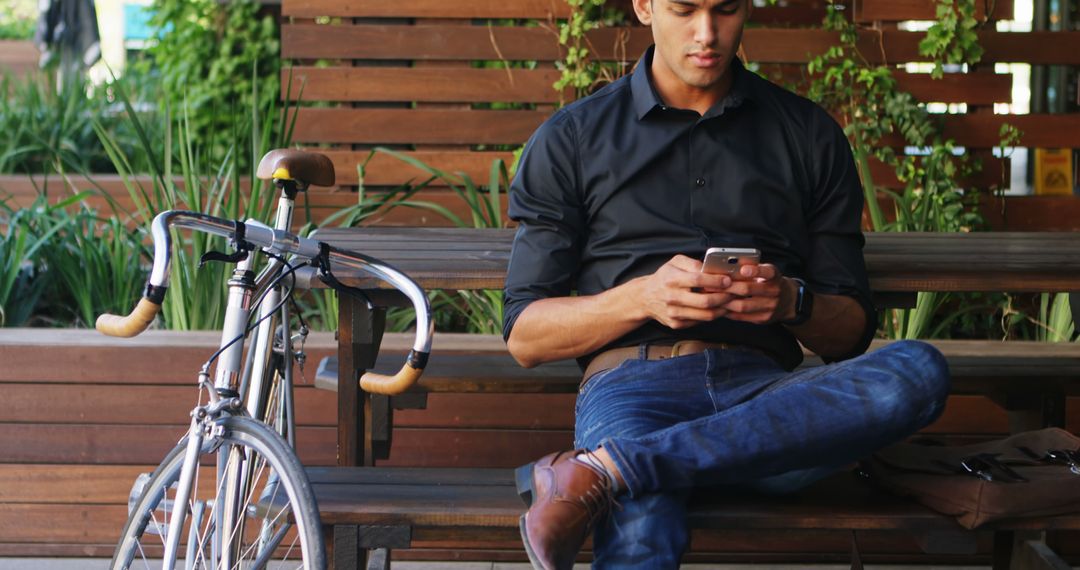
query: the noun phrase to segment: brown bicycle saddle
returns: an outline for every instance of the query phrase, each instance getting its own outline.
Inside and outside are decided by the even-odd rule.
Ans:
[[[306,151],[291,149],[277,149],[269,152],[263,157],[258,166],[256,174],[257,178],[266,180],[275,179],[293,180],[299,182],[301,186],[313,185],[320,186],[333,186],[335,182],[335,169],[329,158],[322,154]]]

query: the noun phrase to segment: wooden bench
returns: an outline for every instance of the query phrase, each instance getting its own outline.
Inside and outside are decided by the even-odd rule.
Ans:
[[[517,522],[525,507],[516,495],[512,470],[455,468],[321,467],[307,470],[319,501],[323,524],[333,528],[333,549],[336,568],[353,568],[365,561],[367,568],[389,568],[389,550],[411,548],[414,544],[463,541],[488,545],[520,545]],[[825,479],[790,497],[700,494],[692,498],[689,519],[692,535],[688,562],[710,552],[710,541],[725,533],[752,531],[824,531],[849,534],[854,541],[855,532],[886,531],[910,533],[923,552],[943,558],[975,554],[980,540],[992,534],[994,543],[993,568],[1068,568],[1035,537],[1047,530],[1080,530],[1080,515],[1006,521],[973,531],[964,530],[951,520],[911,501],[886,494],[849,472]],[[348,556],[368,550],[367,559]]]
[[[510,539],[523,506],[512,494],[509,472],[450,469],[376,470],[345,466],[370,465],[388,454],[391,445],[393,409],[422,407],[427,392],[572,392],[580,376],[574,363],[559,363],[525,371],[514,365],[497,337],[488,337],[444,354],[437,346],[428,373],[416,391],[391,399],[359,393],[355,380],[359,370],[371,369],[382,342],[382,311],[344,298],[339,307],[337,386],[339,394],[339,468],[311,470],[325,523],[333,528],[335,561],[339,567],[354,567],[365,557],[372,568],[388,564],[388,548],[406,548],[421,538],[484,542],[489,530]],[[1080,290],[1080,234],[869,234],[865,253],[876,303],[881,307],[912,306],[917,291],[995,291],[1032,292]],[[749,500],[737,510],[695,506],[692,523],[699,532],[737,528],[851,531],[869,529],[911,532],[927,553],[972,553],[975,534],[964,531],[949,519],[866,488],[851,496],[852,484],[841,476],[822,483],[790,500]],[[987,394],[1013,411],[1011,427],[1017,429],[1063,424],[1065,396],[1074,392],[1080,369],[1080,346],[984,341],[937,341],[950,360],[959,392]],[[320,239],[384,259],[410,274],[428,289],[501,288],[512,237],[510,230],[380,229],[365,230],[323,230]],[[994,567],[1036,567],[1053,568],[1062,563],[1040,542],[1029,542],[1029,531],[1076,530],[1074,516],[1016,522],[994,527]],[[368,289],[379,304],[392,303],[395,297],[360,275],[339,274],[345,283]],[[319,384],[331,384],[334,367],[325,363]]]

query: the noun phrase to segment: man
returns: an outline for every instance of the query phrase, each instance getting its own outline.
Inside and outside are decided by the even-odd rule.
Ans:
[[[594,564],[614,568],[676,568],[689,539],[684,514],[692,487],[721,485],[775,492],[794,490],[930,423],[940,414],[948,389],[948,373],[942,355],[924,343],[902,342],[862,357],[876,326],[861,250],[862,191],[847,142],[839,126],[821,108],[746,71],[735,58],[751,0],[633,0],[636,16],[652,29],[654,43],[631,74],[558,112],[531,137],[510,193],[510,216],[519,222],[506,283],[504,335],[511,353],[523,366],[576,357],[586,370],[576,409],[575,451],[551,454],[527,469],[534,499],[520,526],[528,555],[537,569],[568,568],[594,527]],[[703,252],[713,246],[759,248],[762,263],[744,266],[733,276],[701,272]],[[834,365],[791,373],[802,359],[799,341]]]

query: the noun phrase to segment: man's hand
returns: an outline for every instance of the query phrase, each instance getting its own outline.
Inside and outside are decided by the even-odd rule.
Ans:
[[[650,275],[642,276],[595,295],[547,298],[533,302],[521,313],[508,340],[508,347],[515,359],[527,368],[545,362],[579,357],[595,351],[638,328],[651,319],[677,330],[721,318],[756,323],[769,323],[793,318],[797,286],[792,280],[782,277],[775,266],[767,264],[742,266],[737,276],[701,273],[702,262],[679,254]],[[814,307],[816,318],[791,329],[805,346],[824,356],[845,355],[860,337],[865,323],[864,311],[855,299],[845,296],[817,294]]]
[[[793,281],[783,277],[778,269],[772,264],[749,264],[740,266],[733,282],[723,290],[733,298],[721,307],[725,312],[723,316],[731,320],[762,324],[768,324],[794,318],[797,284]]]
[[[733,295],[723,290],[733,284],[731,277],[725,274],[701,274],[702,262],[678,254],[652,274],[639,277],[595,295],[545,298],[531,303],[520,315],[511,332],[507,345],[514,358],[526,368],[545,362],[579,357],[595,351],[653,320],[676,329],[714,320],[729,313],[724,305],[733,299]]]
[[[681,329],[726,316],[730,318],[730,304],[738,293],[733,288],[736,284],[729,275],[701,273],[702,262],[683,255],[676,255],[652,274],[642,278],[640,299],[644,302],[643,308],[649,317],[673,329]]]

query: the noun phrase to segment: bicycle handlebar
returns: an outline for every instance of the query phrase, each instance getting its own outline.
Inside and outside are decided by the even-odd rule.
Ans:
[[[95,326],[98,331],[109,336],[127,338],[137,336],[147,329],[161,309],[161,304],[144,297],[138,303],[129,315],[121,316],[110,314],[104,314],[99,316],[96,321]]]
[[[402,393],[418,380],[427,362],[434,330],[428,300],[422,289],[408,276],[378,260],[358,253],[335,248],[313,239],[299,236],[283,230],[274,229],[254,220],[239,222],[190,211],[166,211],[157,215],[153,221],[151,231],[154,243],[154,263],[143,297],[128,316],[106,314],[99,317],[96,323],[97,330],[109,336],[132,337],[144,331],[159,312],[167,290],[172,248],[171,228],[184,228],[229,238],[249,249],[259,248],[271,253],[294,256],[306,262],[321,256],[325,250],[330,262],[356,268],[388,283],[408,297],[415,308],[417,321],[416,338],[404,366],[396,375],[390,376],[369,372],[360,377],[361,388],[372,393],[391,395]]]

